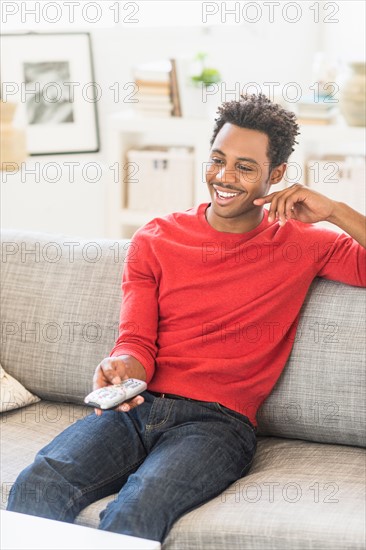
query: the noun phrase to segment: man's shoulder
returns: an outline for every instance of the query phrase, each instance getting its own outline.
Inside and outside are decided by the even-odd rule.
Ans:
[[[343,232],[338,231],[331,224],[311,223],[305,223],[295,220],[289,220],[282,228],[276,223],[276,233],[279,239],[283,240],[285,243],[292,240],[297,241],[300,243],[308,243],[322,241],[330,242],[338,239]]]
[[[176,230],[188,228],[192,228],[192,226],[198,218],[200,210],[206,205],[203,204],[195,206],[183,211],[178,211],[155,217],[138,229],[134,236],[137,238],[149,238],[158,236],[162,236],[165,234],[171,234]]]

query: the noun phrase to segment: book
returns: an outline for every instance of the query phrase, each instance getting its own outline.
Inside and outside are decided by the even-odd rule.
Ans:
[[[140,109],[136,109],[136,114],[146,117],[155,117],[160,118],[171,117],[171,110],[167,111],[158,109],[154,110],[141,108]]]
[[[171,64],[169,60],[165,59],[157,61],[136,65],[133,70],[135,81],[139,80],[157,83],[170,83],[170,78]]]
[[[191,117],[191,112],[194,107],[195,102],[192,96],[192,89],[190,85],[190,67],[192,62],[191,58],[177,58],[175,61],[175,71],[177,76],[177,80],[179,91],[180,106],[181,116],[186,117]]]
[[[170,85],[163,89],[161,88],[156,88],[152,86],[140,86],[138,89],[138,93],[142,94],[151,95],[162,96],[166,96],[170,97],[171,93]]]
[[[299,102],[297,108],[298,116],[306,116],[324,118],[333,114],[334,114],[338,107],[333,103]]]
[[[139,65],[133,68],[133,72],[138,91],[137,95],[138,103],[134,106],[140,114],[156,116],[181,116],[181,108],[175,59],[169,60],[162,60]]]
[[[297,123],[301,125],[328,125],[333,123],[333,119],[325,118],[314,118],[308,117],[310,118],[302,117],[298,117],[297,119]]]
[[[166,95],[160,95],[146,94],[138,92],[137,95],[138,101],[145,104],[145,103],[149,103],[153,105],[159,105],[172,104],[172,101],[170,96]]]
[[[170,88],[170,81],[162,81],[164,82],[157,80],[145,80],[137,78],[135,80],[136,85],[140,87],[151,87],[165,89],[166,87]]]
[[[175,59],[171,59],[171,74],[170,72],[171,96],[173,105],[172,116],[182,117],[182,111],[180,99],[178,80],[176,63]]]
[[[166,111],[171,113],[173,108],[173,104],[171,102],[167,104],[161,104],[161,105],[157,103],[153,104],[146,102],[147,103],[140,102],[142,103],[136,103],[135,106],[137,110],[142,110],[147,111],[145,110],[156,111]]]
[[[153,95],[165,97],[164,96],[170,97],[171,93],[170,86],[165,89],[156,88],[151,86],[142,86],[144,87],[139,87],[138,92],[139,93],[147,95]]]
[[[299,122],[301,121],[302,124],[332,124],[336,120],[338,113],[338,108],[333,105],[328,105],[325,107],[318,104],[309,105],[305,106],[300,103],[298,107],[297,117]]]

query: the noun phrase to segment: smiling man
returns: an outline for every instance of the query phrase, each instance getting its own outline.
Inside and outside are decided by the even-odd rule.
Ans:
[[[264,95],[253,95],[225,104],[220,108],[212,139],[206,179],[211,201],[185,211],[154,219],[136,232],[123,273],[119,336],[109,356],[97,366],[94,378],[95,389],[132,377],[147,381],[147,391],[113,410],[93,414],[71,426],[38,453],[33,464],[21,473],[10,494],[8,509],[72,522],[83,507],[101,498],[118,493],[101,514],[101,529],[163,541],[176,520],[184,514],[219,494],[250,470],[256,448],[256,412],[271,392],[285,365],[294,342],[300,310],[312,281],[319,276],[358,286],[365,286],[366,241],[364,216],[348,207],[298,184],[270,194],[271,186],[281,181],[298,132],[294,114],[270,102]],[[41,498],[53,484],[62,489],[57,500]],[[323,229],[315,224],[327,219],[348,233]]]
[[[207,220],[211,226],[220,231],[235,233],[243,233],[254,228],[262,221],[263,211],[253,203],[254,199],[262,197],[266,194],[270,186],[280,181],[287,165],[283,162],[273,168],[272,174],[268,153],[269,139],[268,135],[258,130],[239,127],[232,123],[226,121],[219,130],[217,126],[211,149],[209,166],[206,174],[206,178],[212,201],[206,212]]]

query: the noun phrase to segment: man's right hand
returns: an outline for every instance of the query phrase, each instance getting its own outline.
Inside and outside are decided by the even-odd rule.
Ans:
[[[108,357],[102,360],[95,370],[93,381],[93,390],[115,384],[118,384],[129,378],[137,378],[142,380],[146,380],[146,374],[142,365],[134,358],[130,356],[123,356],[119,357]],[[112,409],[121,412],[126,412],[143,403],[145,399],[140,395],[139,395],[127,401]],[[94,409],[96,415],[100,416],[102,414],[102,410],[98,409]]]

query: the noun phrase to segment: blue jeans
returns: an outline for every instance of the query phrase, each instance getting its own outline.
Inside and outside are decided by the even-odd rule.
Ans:
[[[156,540],[163,542],[173,524],[179,517],[221,493],[230,485],[249,471],[256,449],[256,430],[246,417],[217,403],[156,397],[144,391],[145,402],[127,413],[107,411],[99,417],[93,413],[75,423],[60,434],[37,454],[34,462],[19,475],[9,495],[8,510],[20,512],[68,522],[72,522],[83,508],[99,499],[117,493],[115,497],[100,514],[100,529]]]

